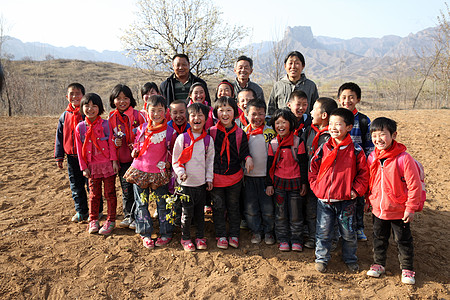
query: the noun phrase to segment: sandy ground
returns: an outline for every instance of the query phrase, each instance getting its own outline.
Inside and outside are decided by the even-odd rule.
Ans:
[[[369,242],[359,242],[358,254],[361,271],[352,275],[341,260],[340,248],[333,254],[328,273],[321,274],[314,270],[314,251],[307,249],[301,253],[280,253],[275,245],[251,245],[249,231],[242,230],[240,249],[219,250],[215,247],[213,224],[208,220],[206,233],[209,243],[209,250],[185,253],[179,243],[180,233],[178,228],[173,242],[166,247],[150,250],[143,248],[139,237],[129,229],[116,229],[111,236],[88,235],[87,224],[69,222],[74,210],[68,182],[67,170],[58,170],[52,156],[57,117],[0,117],[0,236],[0,299],[163,299],[186,298],[211,299],[319,299],[323,298],[450,299],[450,260],[450,217],[449,154],[448,149],[450,121],[448,110],[428,110],[423,111],[369,112],[369,117],[386,116],[396,119],[399,124],[399,140],[407,146],[410,153],[425,166],[427,177],[428,201],[422,213],[417,214],[412,227],[415,247],[416,286],[408,286],[400,283],[400,273],[395,244],[389,250],[386,276],[379,279],[368,278],[365,274],[372,261],[371,215],[367,213],[365,221]],[[118,186],[118,218],[122,219],[120,191]]]

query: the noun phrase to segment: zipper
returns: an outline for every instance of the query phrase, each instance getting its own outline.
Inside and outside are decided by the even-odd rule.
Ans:
[[[332,170],[331,178],[331,182],[328,193],[328,204],[330,203],[331,193],[331,191],[333,184],[334,173],[335,167],[339,153],[339,146],[338,148],[335,160],[334,159]]]
[[[384,164],[381,163],[381,161],[380,160],[381,171],[381,191],[380,208],[380,218],[383,214],[382,204],[384,197],[384,168]]]

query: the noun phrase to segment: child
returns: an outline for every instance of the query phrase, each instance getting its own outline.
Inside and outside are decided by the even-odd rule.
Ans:
[[[80,110],[80,102],[85,93],[85,87],[79,83],[71,83],[67,88],[67,92],[66,97],[69,102],[68,106],[59,119],[56,133],[55,146],[55,158],[57,162],[57,166],[61,169],[63,168],[64,154],[67,154],[67,165],[69,177],[70,187],[75,205],[76,214],[71,219],[72,222],[80,222],[88,219],[89,213],[85,185],[88,186],[88,180],[84,177],[80,167],[75,144],[75,129],[78,123],[83,120]]]
[[[134,184],[134,189],[136,205],[136,233],[140,234],[144,247],[152,249],[156,246],[163,246],[170,242],[172,238],[173,226],[165,219],[168,212],[165,199],[161,196],[168,194],[168,183],[171,177],[171,165],[170,148],[167,147],[166,138],[168,131],[173,129],[168,126],[165,118],[166,106],[166,101],[163,96],[153,95],[148,98],[148,111],[149,123],[141,124],[137,132],[133,151],[131,155],[134,159],[132,164],[124,176],[127,181]],[[159,219],[161,236],[154,242],[151,238],[153,227],[151,217],[148,208],[149,195],[151,195],[150,191],[154,192],[157,198],[156,202]],[[176,135],[172,133],[172,140],[170,145],[172,145]]]
[[[341,106],[348,109],[353,112],[355,121],[353,128],[350,133],[350,135],[354,143],[359,144],[367,157],[373,150],[374,145],[371,140],[370,131],[370,119],[365,115],[361,113],[356,109],[356,105],[361,101],[361,90],[359,86],[352,82],[347,82],[340,86],[338,90],[338,99]],[[360,241],[367,241],[367,237],[364,233],[364,197],[362,196],[357,198],[356,211],[356,219],[357,239]]]
[[[235,99],[234,88],[232,84],[232,83],[227,80],[222,80],[219,84],[217,88],[216,96],[216,100],[221,97],[225,97],[224,96],[233,98],[234,99]]]
[[[117,156],[112,138],[112,132],[107,120],[103,120],[100,116],[104,111],[104,109],[101,98],[97,94],[89,93],[83,97],[80,104],[85,121],[78,124],[75,130],[76,144],[80,167],[85,177],[89,178],[89,218],[90,220],[88,229],[89,233],[98,233],[104,235],[109,235],[115,227],[117,200],[115,186],[116,175],[119,170],[119,165],[117,161]],[[99,228],[99,215],[100,203],[102,199],[102,181],[104,185],[104,194],[107,201],[108,211],[107,219],[101,228]]]
[[[216,233],[217,247],[221,249],[227,249],[229,245],[237,249],[239,244],[240,224],[239,199],[240,192],[242,185],[243,172],[241,165],[245,160],[245,168],[250,172],[253,168],[253,162],[249,153],[247,137],[240,128],[236,125],[234,120],[238,115],[238,108],[235,100],[230,97],[221,97],[215,101],[214,110],[214,115],[218,118],[219,122],[208,130],[214,141],[215,152],[214,163],[214,177],[213,181],[214,187],[211,192],[213,208],[213,219]],[[226,223],[225,212],[228,217],[229,223],[229,239],[227,242],[226,233]]]
[[[315,101],[311,114],[312,122],[309,128],[306,129],[303,135],[303,140],[306,141],[306,148],[308,155],[308,163],[311,160],[316,150],[323,144],[329,140],[330,134],[328,128],[330,113],[337,108],[337,103],[333,99],[325,97],[321,97]],[[316,221],[317,207],[317,198],[312,191],[308,188],[306,203],[306,221],[308,228],[308,233],[309,237],[304,246],[311,249],[315,248]]]
[[[289,100],[287,104],[288,107],[297,118],[297,127],[294,132],[294,135],[301,136],[306,128],[311,125],[311,116],[306,113],[308,109],[308,100],[307,96],[305,92],[300,90],[294,90],[290,95]]]
[[[245,88],[240,90],[237,96],[237,103],[240,110],[241,110],[239,114],[239,119],[236,120],[236,124],[242,129],[246,128],[249,125],[248,120],[246,116],[247,112],[247,105],[249,101],[256,99],[256,92],[249,88]]]
[[[213,109],[207,101],[206,98],[207,92],[206,88],[201,82],[197,82],[192,85],[189,91],[189,95],[187,99],[188,105],[187,103],[188,108],[191,104],[196,103],[201,103],[205,105],[209,108],[208,117],[205,125],[205,129],[208,129],[214,125]]]
[[[285,108],[276,110],[272,119],[272,125],[279,136],[271,140],[268,150],[267,175],[267,186],[266,191],[267,195],[271,196],[275,193],[275,234],[280,243],[279,248],[280,251],[290,251],[291,247],[293,251],[303,251],[303,235],[302,235],[304,219],[303,214],[303,199],[306,194],[307,182],[307,155],[305,151],[304,142],[297,136],[294,133],[296,127],[296,117],[290,110]]]
[[[109,115],[108,121],[113,134],[112,138],[115,145],[120,166],[119,177],[122,190],[123,210],[124,218],[118,226],[125,228],[135,229],[134,214],[134,198],[133,185],[127,182],[123,177],[125,173],[131,165],[133,159],[131,153],[137,129],[139,125],[145,122],[145,116],[135,109],[136,101],[133,96],[131,90],[127,85],[119,84],[112,89],[110,96],[110,106],[114,109]]]
[[[171,127],[175,130],[177,136],[183,133],[187,132],[187,130],[190,126],[187,121],[186,115],[187,107],[186,103],[184,101],[180,100],[176,100],[170,104],[169,107],[170,115],[171,119],[168,123],[167,125]]]
[[[149,97],[153,95],[160,95],[160,93],[157,85],[153,82],[147,82],[142,86],[141,91],[141,96],[144,103],[143,108],[140,112],[145,116],[145,120],[148,121],[148,115],[147,111],[148,101]]]
[[[330,258],[331,241],[334,233],[334,224],[337,219],[340,233],[343,239],[342,248],[343,260],[351,271],[355,272],[359,270],[356,253],[357,247],[356,233],[354,228],[356,197],[364,194],[368,188],[369,174],[365,156],[360,146],[353,143],[349,134],[354,124],[354,118],[352,112],[344,108],[338,108],[331,113],[329,121],[329,130],[331,138],[316,151],[311,161],[309,179],[311,189],[318,199],[317,210],[316,245],[316,270],[320,272],[326,272],[327,264]]]
[[[375,119],[372,123],[370,130],[371,136],[376,148],[369,156],[368,161],[370,172],[370,179],[368,199],[372,207],[373,221],[373,241],[374,263],[366,275],[373,277],[378,277],[385,272],[386,259],[391,229],[398,248],[400,265],[402,272],[402,283],[409,284],[415,284],[415,273],[413,269],[413,258],[414,254],[413,241],[410,225],[414,217],[414,212],[418,210],[421,199],[421,193],[422,189],[418,169],[414,160],[406,151],[406,146],[395,141],[397,134],[397,125],[395,121],[383,117]],[[403,159],[403,170],[400,165]]]
[[[273,235],[274,225],[274,210],[271,196],[269,196],[265,193],[266,187],[266,182],[267,154],[269,143],[276,135],[275,131],[269,126],[265,125],[265,117],[266,105],[264,101],[258,100],[251,100],[246,105],[247,116],[250,123],[245,129],[248,138],[249,150],[254,162],[254,169],[251,171],[244,170],[244,179],[245,183],[244,188],[245,192],[244,199],[244,212],[248,226],[252,232],[251,242],[255,244],[260,243],[263,235],[266,244],[270,245],[276,243]],[[245,89],[243,89],[237,96],[241,95]]]
[[[206,195],[206,191],[210,191],[213,186],[214,143],[209,135],[207,135],[204,127],[209,110],[207,106],[200,103],[194,103],[188,107],[190,127],[187,132],[178,136],[174,146],[172,162],[174,170],[182,189],[182,193],[189,196],[189,201],[181,201],[182,207],[182,217],[181,224],[182,234],[181,243],[185,251],[196,251],[190,236],[191,220],[195,219],[197,230],[196,240],[195,241],[197,249],[207,249],[206,240],[204,237],[204,208]]]

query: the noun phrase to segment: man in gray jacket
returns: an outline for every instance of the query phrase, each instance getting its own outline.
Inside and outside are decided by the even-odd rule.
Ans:
[[[243,55],[238,57],[235,63],[234,70],[235,75],[236,73],[236,78],[234,82],[233,81],[234,90],[236,97],[241,90],[245,88],[249,88],[253,90],[256,94],[258,99],[265,101],[264,96],[263,89],[259,85],[254,82],[250,80],[249,76],[253,73],[253,59]]]
[[[306,93],[308,102],[308,107],[306,113],[310,114],[315,101],[319,98],[317,87],[315,83],[307,78],[303,72],[305,65],[305,60],[303,55],[297,51],[293,51],[288,53],[284,61],[284,65],[287,75],[283,78],[274,84],[271,93],[268,104],[268,115],[273,115],[276,109],[286,107],[291,93],[295,90],[300,90]]]

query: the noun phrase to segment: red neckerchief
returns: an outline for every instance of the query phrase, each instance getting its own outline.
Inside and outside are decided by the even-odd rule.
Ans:
[[[123,114],[119,112],[118,109],[116,109],[111,113],[109,118],[112,119],[114,116],[119,119],[120,122],[124,125],[125,129],[125,136],[126,144],[128,145],[130,141],[128,140],[131,138],[130,134],[130,130],[129,125],[124,119],[122,115]],[[120,131],[119,127],[118,125],[118,128]],[[130,122],[131,124],[131,119]],[[116,124],[118,123],[117,121]],[[131,109],[131,106],[130,107]]]
[[[184,133],[187,125],[187,122],[183,124],[185,125],[181,126],[181,129],[175,122],[174,120],[172,123],[173,128],[174,128],[178,135]]]
[[[338,149],[343,146],[346,146],[352,144],[352,140],[349,134],[347,134],[343,141],[336,145],[336,141],[332,138],[330,141],[331,145],[333,149],[326,157],[322,158],[322,162],[319,170],[318,175],[317,181],[320,181],[325,174],[332,165],[335,160],[337,157]]]
[[[142,153],[145,153],[151,142],[151,137],[155,134],[166,130],[167,128],[167,122],[165,118],[164,121],[164,122],[155,126],[151,125],[149,126],[147,125],[146,131],[144,135],[146,136],[144,143],[139,153],[138,158],[144,154]]]
[[[219,122],[216,127],[217,127],[218,130],[222,131],[225,135],[224,139],[223,140],[220,154],[220,158],[225,150],[225,148],[227,153],[228,167],[226,171],[225,171],[226,173],[229,169],[230,157],[230,143],[228,137],[231,133],[235,132],[238,128],[236,124],[234,124],[233,128],[227,132],[226,128]]]
[[[85,162],[87,163],[87,155],[88,149],[87,149],[89,142],[87,141],[92,141],[92,142],[99,151],[107,158],[109,158],[99,146],[97,142],[97,138],[94,131],[94,128],[97,123],[103,121],[100,116],[96,116],[98,117],[92,123],[88,118],[84,119],[88,126],[82,148],[82,155]]]
[[[352,112],[354,116],[358,113],[358,110],[355,108]]]
[[[290,132],[290,134],[284,138],[281,138],[280,135],[277,135],[278,147],[274,156],[274,161],[273,159],[272,165],[269,171],[269,174],[272,180],[273,181],[275,170],[276,163],[277,163],[281,148],[287,146],[292,146],[294,142],[294,132]]]
[[[74,132],[77,125],[82,119],[82,117],[80,113],[80,108],[79,106],[74,108],[72,104],[70,102],[68,106],[66,109],[66,111],[74,113],[73,114],[71,126],[71,131]]]
[[[318,148],[318,143],[320,136],[321,135],[325,132],[327,132],[329,128],[328,129],[328,125],[322,129],[320,130],[314,125],[312,123],[311,127],[316,133],[316,134],[313,140],[312,145],[312,152],[315,153],[315,152]]]
[[[186,163],[192,158],[194,144],[202,139],[206,136],[206,132],[207,131],[203,130],[201,135],[197,138],[195,140],[191,129],[192,128],[188,128],[187,132],[191,140],[191,145],[183,149],[177,161],[177,163],[181,166],[185,168],[184,165]]]
[[[380,150],[377,148],[374,149],[374,155],[375,159],[369,167],[370,172],[369,191],[371,191],[373,186],[374,181],[377,168],[377,162],[382,159],[389,158],[393,158],[397,156],[403,152],[406,151],[406,147],[402,144],[398,143],[394,140],[393,140],[392,144],[388,149],[384,150]]]
[[[304,123],[301,123],[298,128],[294,131],[294,135],[298,136],[298,135],[304,127]]]
[[[248,138],[252,135],[254,135],[263,134],[264,130],[265,124],[263,124],[257,128],[255,129],[249,124],[250,125],[246,125],[247,137]]]
[[[248,122],[246,118],[245,119],[245,115],[244,112],[241,112],[239,116],[239,119],[243,125],[244,126],[248,126]]]
[[[144,102],[143,110],[147,111],[147,104],[148,106],[147,102]]]

